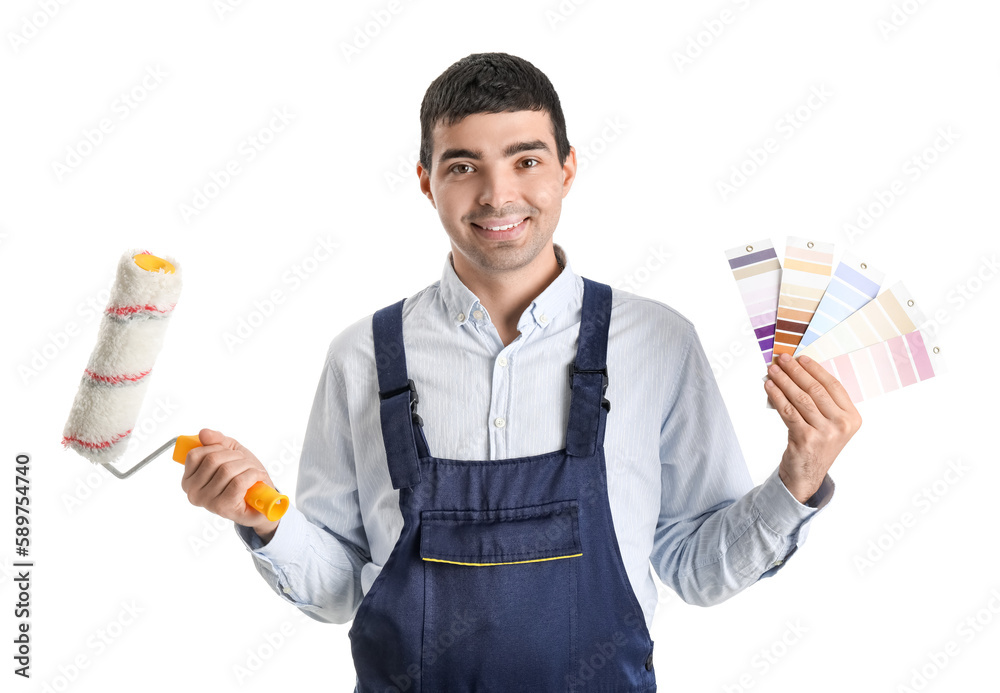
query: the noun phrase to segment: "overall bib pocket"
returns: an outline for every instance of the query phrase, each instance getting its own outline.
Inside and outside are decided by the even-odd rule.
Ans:
[[[529,506],[488,510],[425,510],[421,512],[420,551],[425,577],[423,664],[424,690],[482,690],[480,681],[496,682],[496,691],[504,690],[504,679],[533,680],[542,690],[563,690],[576,653],[577,579],[582,550],[579,533],[578,502],[574,499]]]

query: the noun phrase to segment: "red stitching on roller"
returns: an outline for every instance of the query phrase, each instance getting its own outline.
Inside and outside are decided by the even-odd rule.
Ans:
[[[141,305],[125,306],[112,306],[107,308],[105,312],[112,315],[119,316],[130,315],[142,312],[157,312],[163,314],[171,312],[175,308],[176,304],[171,304],[165,308],[161,308],[151,305],[139,306]]]
[[[114,376],[107,376],[98,374],[85,367],[85,373],[90,376],[93,380],[108,384],[119,384],[124,381],[137,382],[150,373],[151,369],[136,375],[125,374]]]
[[[72,436],[68,437],[63,436],[62,443],[65,447],[70,443],[75,443],[91,449],[99,449],[111,446],[120,440],[128,436],[132,429],[130,429],[122,434],[116,434],[111,440],[98,443],[91,443]]]

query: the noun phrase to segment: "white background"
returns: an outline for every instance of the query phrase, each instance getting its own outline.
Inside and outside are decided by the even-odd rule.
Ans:
[[[139,421],[145,436],[119,465],[126,468],[173,436],[216,427],[256,451],[281,489],[295,488],[297,453],[329,341],[350,323],[437,280],[449,245],[436,213],[418,189],[419,105],[429,83],[452,63],[472,52],[505,51],[529,60],[548,75],[561,97],[570,141],[584,160],[555,235],[579,274],[666,302],[694,321],[716,373],[754,479],[762,481],[779,461],[787,433],[776,413],[763,407],[763,366],[723,250],[769,236],[781,252],[789,234],[833,242],[888,273],[886,284],[902,279],[934,324],[948,373],[859,405],[865,424],[830,470],[838,489],[801,549],[778,575],[709,610],[688,606],[663,586],[653,633],[658,684],[668,691],[898,691],[922,668],[933,691],[985,690],[994,683],[999,634],[1000,563],[995,550],[997,340],[996,219],[1000,5],[989,2],[686,2],[413,2],[390,3],[244,2],[220,13],[221,3],[90,2],[59,5],[11,0],[0,15],[0,270],[4,298],[2,480],[8,510],[0,513],[0,689],[21,691],[230,690],[353,690],[348,626],[313,623],[270,592],[228,524],[189,504],[180,488],[181,468],[165,457],[123,482],[59,445],[62,429],[96,336],[101,310],[120,254],[133,247],[175,257],[184,269],[184,288]],[[13,471],[15,453],[32,454],[32,679],[13,676]],[[243,169],[199,213],[186,220],[180,210],[233,158]],[[862,234],[847,235],[844,227],[897,178],[906,188]],[[731,195],[719,186],[766,138],[778,147]],[[241,144],[267,126],[275,108],[294,117],[251,162]],[[285,299],[235,348],[224,340],[277,289]],[[67,172],[56,171],[106,117],[114,128]],[[917,180],[904,172],[913,156],[932,158]],[[319,238],[338,244],[338,252],[312,263]],[[895,539],[888,529],[909,511],[916,521]],[[934,152],[938,130],[950,128],[959,139]],[[287,273],[307,265],[314,270],[296,287]],[[936,487],[935,503],[921,507],[914,496]],[[831,95],[815,109],[808,106],[813,88]],[[120,98],[133,90],[142,100],[127,109]],[[959,627],[979,614],[979,631]]]

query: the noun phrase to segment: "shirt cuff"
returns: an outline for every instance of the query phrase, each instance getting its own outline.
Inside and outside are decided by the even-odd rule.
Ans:
[[[810,519],[829,502],[835,489],[832,478],[827,474],[817,491],[804,504],[799,502],[786,487],[780,477],[777,466],[763,484],[755,500],[755,506],[762,520],[774,531],[778,534],[786,536],[793,534],[805,521]]]
[[[300,557],[305,547],[306,529],[304,524],[309,522],[304,516],[294,505],[290,504],[270,540],[266,545],[252,528],[234,524],[236,532],[243,542],[248,551],[272,565],[285,565],[291,562],[293,558]]]

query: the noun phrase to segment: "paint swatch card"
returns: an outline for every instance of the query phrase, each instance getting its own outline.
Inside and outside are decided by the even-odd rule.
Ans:
[[[945,371],[940,355],[940,349],[934,338],[919,330],[915,330],[835,357],[819,364],[839,380],[855,403],[926,380]]]
[[[772,243],[768,238],[730,249],[725,252],[731,270],[736,281],[759,346],[766,364],[771,364],[781,276],[781,267]]]
[[[876,298],[885,275],[850,253],[845,253],[834,270],[827,288],[805,333],[792,356],[798,356],[803,349],[872,300]]]
[[[855,403],[929,379],[945,371],[936,337],[918,327],[925,322],[923,313],[901,281],[879,293],[886,275],[850,253],[845,253],[834,268],[832,243],[788,236],[783,266],[779,261],[769,238],[725,251],[767,366],[785,352],[793,358],[807,355],[838,379]],[[764,405],[774,409],[767,398]]]
[[[898,282],[838,324],[801,351],[798,356],[807,355],[817,361],[822,362],[843,354],[916,330],[924,321],[923,314],[902,282]]]
[[[806,331],[829,284],[832,271],[834,244],[788,236],[782,269],[772,359],[776,359],[782,353],[793,354]]]

